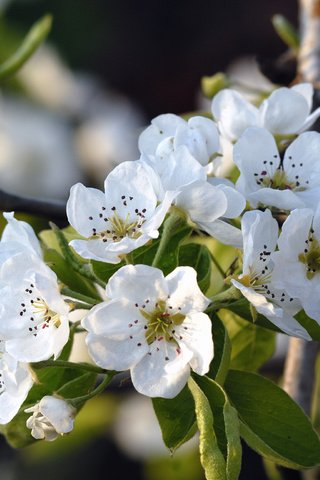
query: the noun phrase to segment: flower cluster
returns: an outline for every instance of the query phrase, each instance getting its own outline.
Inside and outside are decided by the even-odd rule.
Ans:
[[[116,372],[129,370],[132,382],[137,391],[150,397],[175,398],[183,389],[191,375],[207,375],[214,355],[211,312],[221,307],[212,295],[215,281],[205,287],[200,281],[199,262],[192,258],[183,263],[180,246],[195,245],[194,237],[200,233],[205,244],[208,238],[242,250],[242,265],[239,254],[238,267],[224,281],[229,284],[230,298],[242,298],[249,307],[254,321],[261,314],[269,327],[309,341],[313,336],[295,317],[301,310],[320,324],[320,232],[319,227],[320,201],[320,133],[304,132],[320,115],[319,109],[310,114],[313,90],[307,83],[293,87],[276,89],[258,108],[250,104],[235,91],[223,90],[213,98],[211,119],[196,115],[187,120],[172,114],[159,115],[141,134],[139,139],[140,159],[120,164],[105,179],[104,192],[78,183],[72,187],[66,208],[72,239],[69,243],[64,232],[55,227],[60,249],[54,258],[65,258],[59,268],[44,256],[42,246],[30,225],[16,219],[12,213],[4,213],[7,222],[0,244],[0,424],[7,424],[21,410],[31,414],[26,423],[34,438],[51,440],[71,430],[77,410],[96,390],[76,398],[59,395],[65,390],[63,385],[48,386],[46,395],[28,403],[28,394],[34,382],[41,382],[41,366],[66,365],[68,346],[80,325],[71,324],[70,311],[78,308],[86,311],[80,324],[87,333],[86,342],[94,366],[82,366],[110,377]],[[225,161],[225,142],[233,145],[233,172],[229,179],[218,176]],[[75,275],[63,275],[63,268],[71,269]]]

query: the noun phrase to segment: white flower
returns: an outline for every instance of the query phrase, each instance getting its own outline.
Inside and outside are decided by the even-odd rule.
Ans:
[[[309,340],[311,339],[309,335],[306,331],[293,317],[301,308],[300,303],[295,298],[291,297],[283,290],[275,288],[272,278],[272,274],[274,266],[271,255],[275,250],[278,238],[278,225],[276,220],[272,218],[270,211],[266,210],[265,212],[257,211],[251,211],[245,213],[242,220],[243,242],[243,273],[236,279],[232,280],[233,285],[240,290],[244,297],[254,306],[258,313],[263,315],[279,328],[288,334]]]
[[[203,375],[208,371],[213,355],[213,348],[210,318],[203,312],[210,302],[201,292],[197,284],[195,270],[189,267],[178,267],[165,278],[159,269],[143,265],[129,265],[121,268],[110,278],[106,290],[109,301],[101,303],[92,309],[82,322],[84,328],[88,330],[87,342],[90,355],[97,364],[107,369],[124,370],[130,369],[133,384],[140,393],[153,397],[173,398],[179,393],[186,383],[190,373],[190,367],[198,374]]]
[[[81,257],[111,263],[119,263],[122,256],[143,245],[153,238],[157,238],[159,234],[158,229],[164,219],[173,199],[177,192],[167,192],[159,206],[157,191],[159,181],[154,171],[147,165],[137,161],[135,162],[124,162],[114,169],[105,180],[105,193],[93,188],[87,188],[79,183],[72,187],[67,206],[67,215],[70,223],[86,240],[73,240],[70,244]]]
[[[242,95],[234,90],[228,89],[223,90],[214,97],[212,105],[212,111],[214,118],[218,123],[221,134],[231,141],[237,140],[246,129],[251,126],[264,127],[273,134],[288,135],[299,133],[308,129],[317,119],[320,115],[320,108],[318,108],[311,114],[313,90],[312,84],[307,83],[303,83],[290,88],[282,87],[275,90],[258,108],[249,103]]]
[[[203,166],[207,165],[215,156],[220,150],[219,135],[216,123],[207,118],[200,116],[195,116],[186,121],[174,114],[163,114],[153,119],[150,126],[145,129],[141,134],[139,138],[139,146],[140,152],[149,155],[154,155],[157,149],[164,140],[169,140],[172,144],[173,149],[183,146],[187,147],[191,155]]]
[[[0,310],[0,334],[6,341],[6,349],[16,360],[24,362],[35,362],[48,359],[53,355],[57,357],[68,340],[69,332],[68,312],[69,308],[60,294],[56,275],[42,260],[35,256],[25,252],[16,255],[5,261],[0,270],[1,297]]]
[[[273,274],[273,280],[275,285],[286,290],[288,294],[294,296],[300,300],[305,311],[310,317],[320,322],[320,252],[320,210],[319,206],[315,213],[310,209],[297,209],[292,212],[284,223],[282,228],[282,232],[278,241],[279,251],[274,253],[273,257],[275,264],[275,268]]]
[[[9,354],[5,351],[5,342],[0,339],[0,424],[6,424],[12,420],[17,413],[27,396],[33,384],[32,376],[27,364],[18,362]]]
[[[170,140],[164,140],[157,149],[156,155],[150,156],[142,155],[141,160],[153,167],[161,179],[162,187],[162,192],[173,191],[180,192],[172,202],[196,224],[198,228],[205,231],[225,244],[233,245],[238,247],[242,245],[241,231],[223,220],[239,216],[245,207],[245,200],[242,194],[236,191],[231,184],[222,179],[207,179],[206,171],[188,151],[187,147],[183,146],[173,149]]]
[[[75,409],[63,399],[52,396],[44,396],[40,402],[25,410],[26,413],[33,413],[28,419],[26,423],[27,428],[31,429],[31,435],[36,439],[44,439],[48,441],[53,441],[60,435],[70,432],[73,428],[75,413]]]
[[[37,238],[35,233],[30,225],[23,221],[19,221],[14,218],[14,212],[5,212],[3,214],[8,223],[4,229],[0,243],[0,265],[7,259],[16,254],[24,251],[33,253],[42,259],[42,252],[39,240]]]
[[[280,156],[274,138],[267,130],[255,127],[246,130],[234,147],[234,160],[240,171],[240,176],[236,185],[254,208],[259,204],[272,206],[285,210],[290,210],[307,206],[314,209],[320,200],[320,164],[319,160],[320,142],[320,134],[316,132],[306,132],[302,134],[286,149],[283,160]]]

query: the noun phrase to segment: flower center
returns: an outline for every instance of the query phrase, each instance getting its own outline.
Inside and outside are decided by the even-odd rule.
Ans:
[[[306,266],[306,276],[310,281],[320,269],[320,245],[318,241],[313,236],[314,231],[311,228],[309,238],[305,241],[306,247],[303,253],[300,253],[298,257],[300,262],[304,263]]]
[[[30,326],[28,327],[28,331],[36,337],[38,332],[39,328],[43,329],[48,328],[50,323],[54,325],[56,328],[60,328],[61,322],[59,314],[49,308],[49,307],[45,300],[39,296],[33,296],[35,287],[32,283],[25,290],[27,296],[24,300],[20,305],[21,309],[19,313],[20,316],[29,318],[30,322]]]
[[[156,339],[160,340],[164,338],[167,341],[174,341],[174,327],[180,325],[184,321],[185,317],[182,313],[173,313],[168,312],[168,308],[166,303],[164,300],[160,300],[155,304],[155,309],[151,312],[147,312],[140,308],[140,312],[144,318],[148,321],[147,327],[145,333],[146,339],[149,345]]]
[[[268,175],[266,170],[261,171],[260,174],[255,174],[255,176],[260,178],[255,179],[257,184],[263,187],[271,188],[279,190],[288,190],[286,189],[297,191],[303,191],[306,189],[300,185],[299,179],[299,175],[296,176],[296,181],[289,181],[285,172],[282,167],[279,167],[274,174],[272,178]]]

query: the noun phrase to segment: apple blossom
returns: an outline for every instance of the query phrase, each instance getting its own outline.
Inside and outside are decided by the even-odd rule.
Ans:
[[[292,316],[302,309],[299,301],[295,298],[291,297],[283,290],[275,288],[272,278],[272,274],[274,266],[271,256],[276,247],[278,238],[278,225],[276,220],[272,216],[269,210],[264,211],[266,212],[256,211],[246,212],[242,219],[243,245],[243,273],[235,279],[231,280],[233,285],[240,290],[243,296],[252,304],[254,308],[287,334],[310,340],[311,338],[308,333]]]
[[[290,88],[282,87],[274,90],[268,98],[262,102],[259,109],[247,101],[239,92],[229,89],[224,89],[215,96],[212,103],[212,111],[214,119],[218,122],[219,129],[222,135],[231,141],[237,140],[248,127],[261,127],[265,128],[273,134],[285,135],[298,134],[308,129],[317,119],[320,115],[320,108],[317,108],[314,112],[310,114],[312,106],[313,86],[308,83],[301,83]]]
[[[6,350],[6,345],[4,341],[0,339],[0,424],[8,424],[18,412],[18,411],[25,400],[33,384],[32,374],[27,364],[19,362],[10,355]]]
[[[139,148],[141,153],[149,155],[155,155],[156,151],[161,145],[163,141],[170,141],[174,150],[182,145],[186,147],[190,153],[201,165],[205,166],[214,159],[214,158],[220,151],[219,134],[216,124],[210,119],[200,116],[196,116],[192,117],[187,121],[176,115],[172,114],[163,114],[153,119],[150,126],[145,129],[141,134],[139,138]]]
[[[161,179],[162,187],[162,192],[173,191],[179,192],[172,203],[185,213],[198,228],[205,231],[223,243],[239,247],[243,244],[240,230],[229,224],[227,219],[234,218],[240,215],[245,206],[245,200],[242,194],[236,191],[231,182],[216,178],[210,178],[208,182],[205,168],[200,165],[190,153],[186,146],[181,146],[173,150],[171,141],[167,138],[158,147],[155,155],[142,155],[141,160],[153,167]]]
[[[140,393],[153,397],[173,398],[179,393],[186,383],[190,373],[190,368],[200,375],[207,373],[213,354],[210,318],[203,312],[210,302],[201,292],[196,281],[196,271],[190,267],[178,267],[165,278],[161,270],[143,265],[128,265],[121,268],[110,278],[106,290],[109,301],[101,303],[93,308],[83,320],[82,325],[89,332],[86,340],[91,358],[101,367],[120,371],[130,369],[133,384]]]
[[[24,362],[36,362],[48,359],[53,355],[57,357],[68,340],[69,336],[69,328],[68,315],[69,307],[60,294],[56,276],[54,272],[40,259],[34,255],[23,252],[6,260],[0,268],[1,299],[0,308],[0,334],[6,342],[6,349],[16,360]]]
[[[319,227],[320,223],[320,207],[318,207],[315,213],[310,209],[297,209],[291,212],[291,213],[283,225],[281,234],[278,241],[279,251],[273,254],[273,258],[275,265],[273,276],[275,285],[286,290],[288,294],[296,297],[300,300],[305,311],[310,317],[320,323],[320,286],[319,282],[320,264],[320,231]]]
[[[112,263],[119,263],[122,256],[145,244],[152,238],[157,238],[159,234],[158,229],[162,223],[176,193],[167,191],[159,205],[157,191],[160,182],[154,171],[148,166],[139,161],[134,162],[125,162],[116,167],[108,176],[105,181],[105,193],[93,188],[86,188],[80,182],[72,187],[67,205],[67,213],[69,222],[85,239],[71,241],[70,244],[78,254],[85,258]]]
[[[320,199],[320,164],[318,160],[320,147],[320,134],[316,132],[306,132],[297,137],[285,151],[282,161],[273,136],[266,130],[255,126],[246,130],[234,147],[234,160],[240,171],[240,176],[236,185],[253,207],[257,207],[259,204],[276,207],[283,210],[289,210],[306,207],[315,208]]]
[[[26,423],[27,428],[31,429],[31,435],[36,439],[44,439],[48,441],[53,441],[60,435],[70,432],[73,428],[75,413],[75,409],[63,399],[53,396],[44,396],[40,401],[32,407],[26,409],[25,413],[33,413],[28,419]]]

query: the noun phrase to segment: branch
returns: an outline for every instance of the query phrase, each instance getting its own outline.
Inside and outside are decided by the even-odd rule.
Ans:
[[[319,351],[319,342],[313,341],[308,342],[299,338],[291,337],[289,342],[289,346],[285,365],[283,389],[299,404],[306,414],[310,416],[312,403],[312,399],[315,383],[315,364],[317,355]]]
[[[307,82],[311,82],[315,87],[320,88],[320,0],[299,0],[300,33],[300,48],[298,56],[298,73],[302,81]]]
[[[13,211],[17,212],[37,215],[52,220],[66,220],[66,203],[63,201],[38,199],[12,194],[0,189],[0,211]]]

